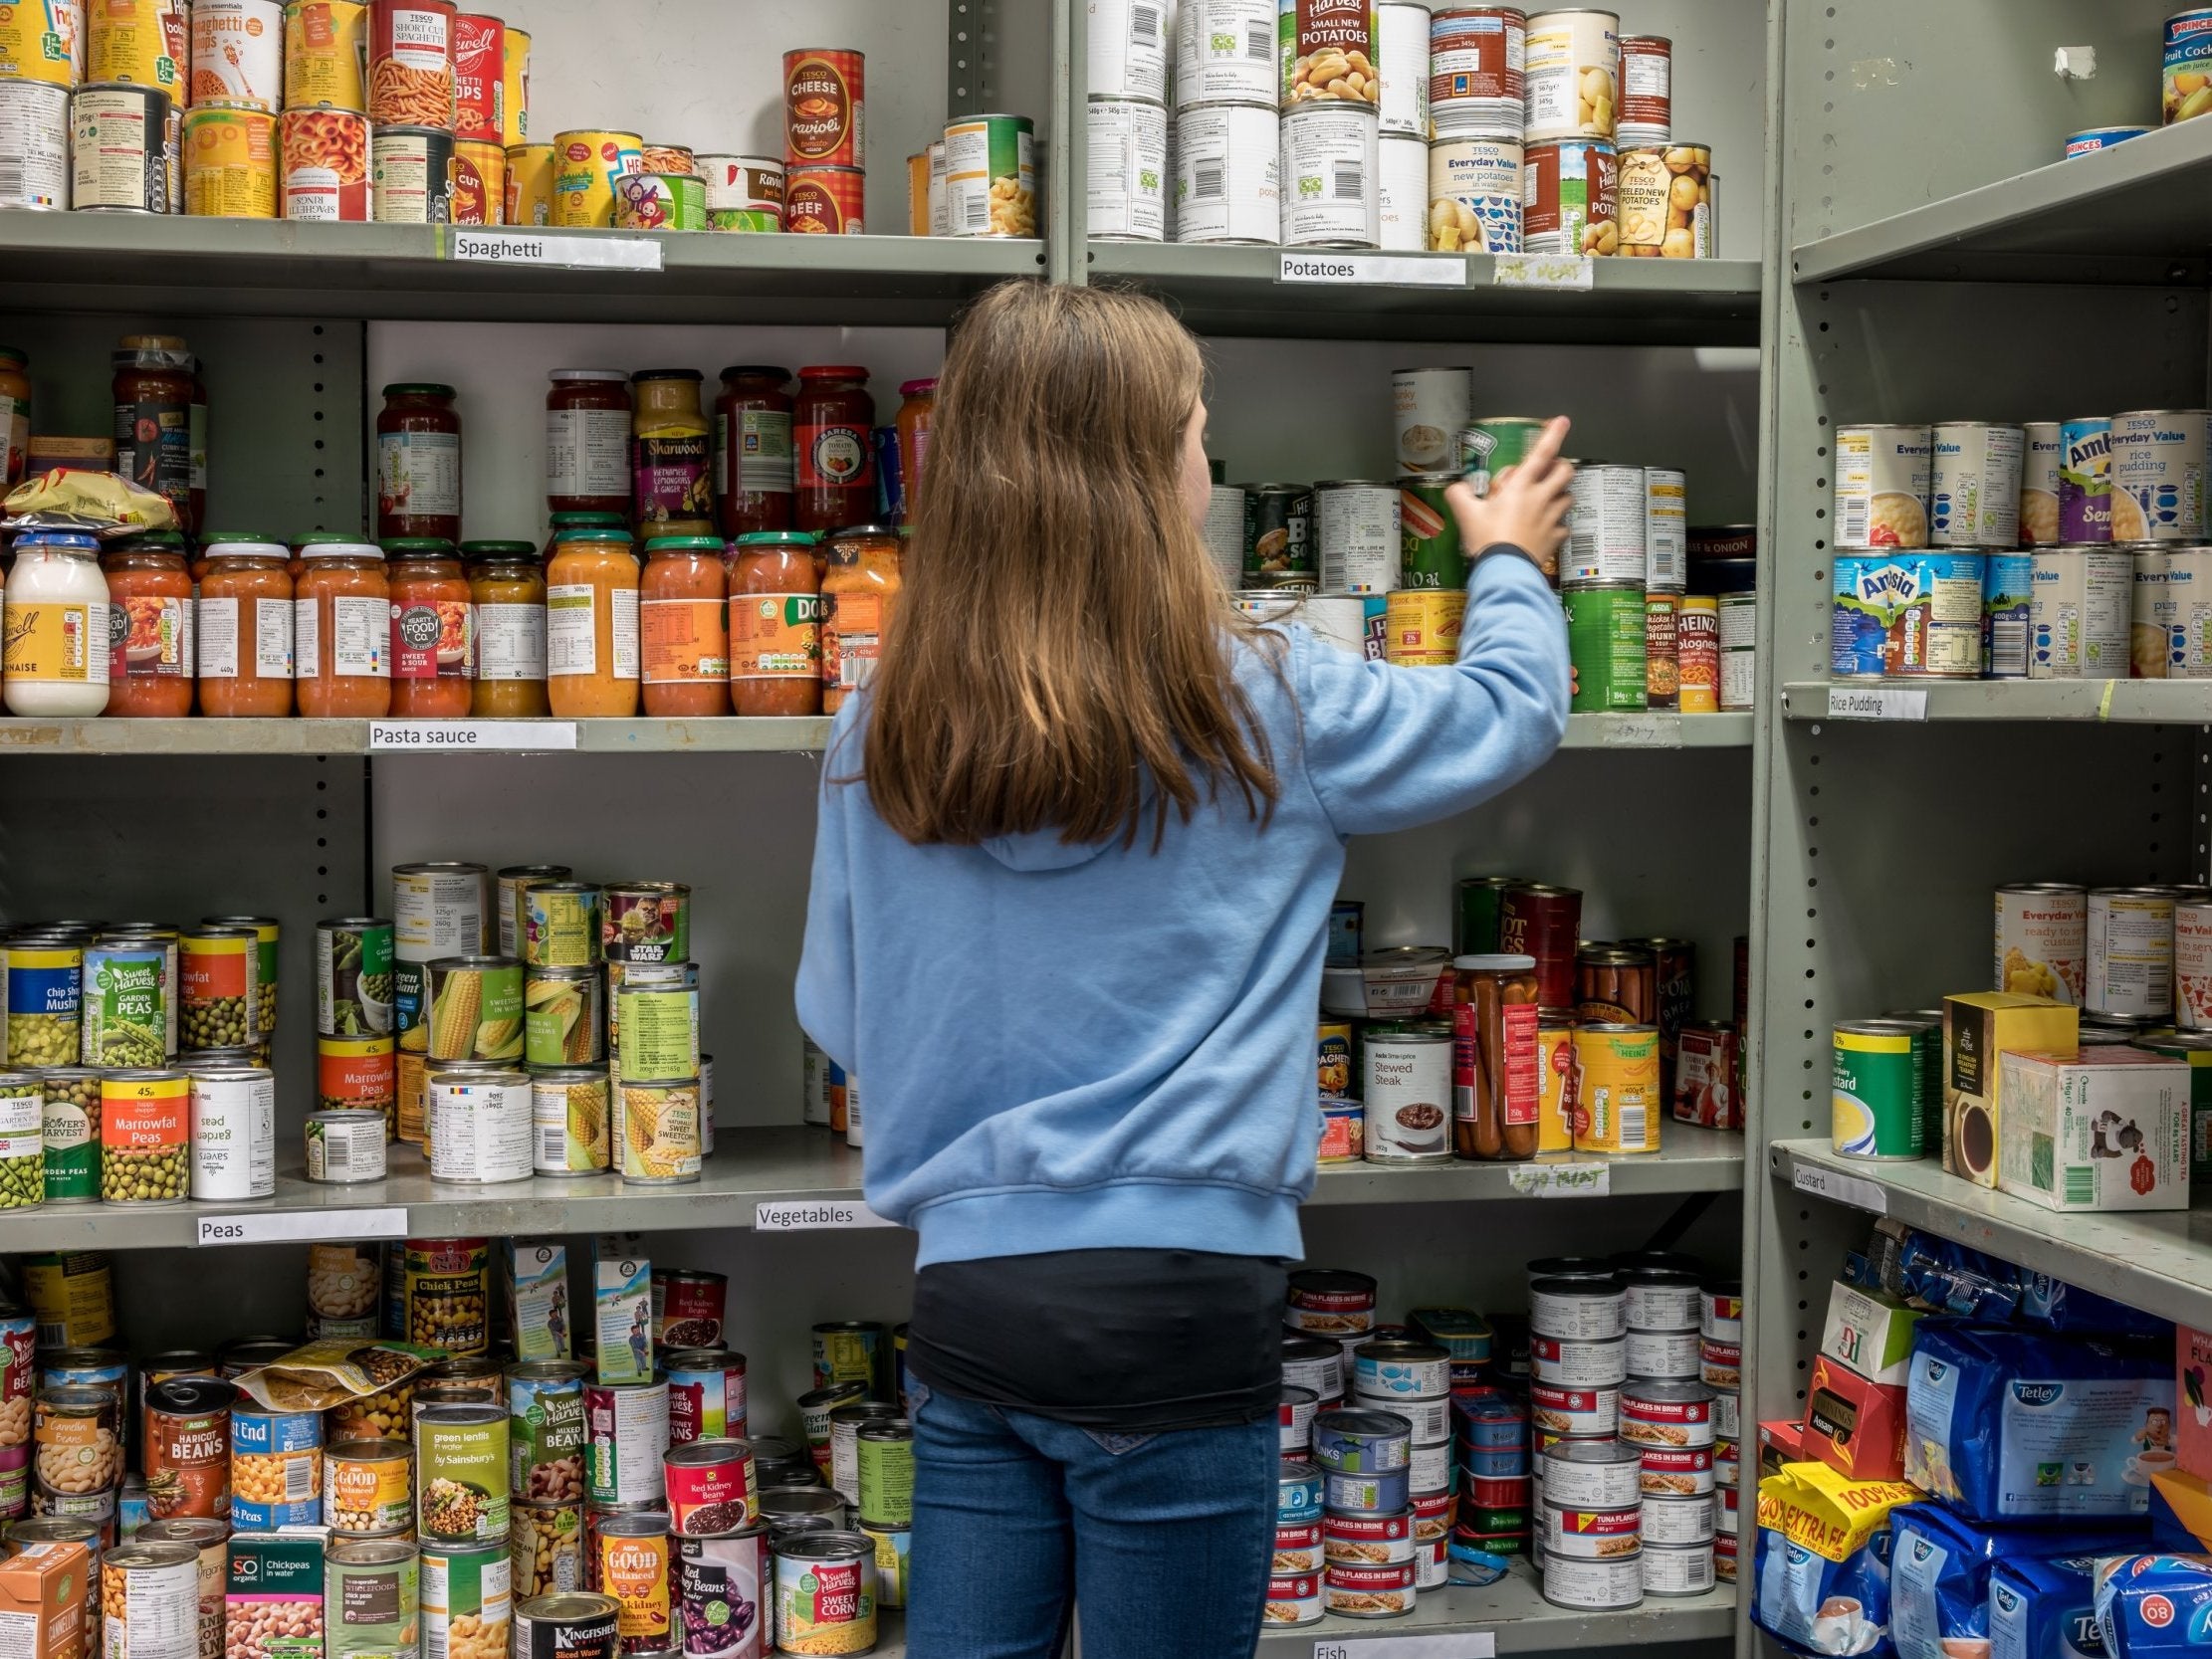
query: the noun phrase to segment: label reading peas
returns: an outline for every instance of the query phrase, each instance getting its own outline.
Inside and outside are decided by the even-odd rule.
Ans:
[[[182,1075],[140,1076],[114,1075],[102,1080],[101,1134],[102,1198],[109,1203],[163,1203],[179,1201],[186,1193],[189,1129],[189,1081]]]

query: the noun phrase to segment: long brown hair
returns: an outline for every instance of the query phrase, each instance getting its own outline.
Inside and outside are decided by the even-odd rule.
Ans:
[[[1180,492],[1184,433],[1202,391],[1203,367],[1195,341],[1159,304],[1135,294],[1011,281],[982,297],[959,323],[943,370],[915,529],[870,699],[862,771],[876,812],[908,842],[974,845],[995,837],[1057,829],[1067,845],[1135,838],[1148,816],[1156,849],[1173,813],[1183,822],[1226,785],[1264,823],[1279,793],[1269,743],[1230,668],[1237,642],[1261,637],[1234,612]]]

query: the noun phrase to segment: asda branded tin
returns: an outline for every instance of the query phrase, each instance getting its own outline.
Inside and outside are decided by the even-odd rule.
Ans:
[[[1088,165],[1087,172],[1088,235],[1097,239],[1160,242],[1165,238],[1169,221],[1167,183],[1169,174],[1167,113],[1157,102],[1092,96],[1087,104]]]
[[[2017,543],[2024,436],[2021,428],[1982,422],[1951,422],[1932,426],[1929,493],[1930,541],[1936,546],[2011,547]]]
[[[2207,411],[2200,409],[2122,411],[2111,417],[2109,474],[2112,541],[2196,541],[2206,533]]]
[[[1505,138],[1519,144],[1525,127],[1526,17],[1520,9],[1501,6],[1439,7],[1432,17],[1429,43],[1430,108],[1433,136],[1439,142],[1458,137]]]
[[[1646,591],[1640,574],[1635,582],[1563,586],[1560,594],[1567,616],[1574,681],[1571,709],[1576,713],[1642,712],[1647,706],[1649,677],[1646,630]]]
[[[1377,177],[1379,139],[1377,117],[1373,106],[1330,100],[1296,104],[1280,114],[1281,188],[1280,242],[1285,249],[1374,248],[1380,235]]]
[[[1523,145],[1517,136],[1482,137],[1455,135],[1438,137],[1428,150],[1428,248],[1432,251],[1494,254],[1522,252],[1524,237],[1522,180],[1525,158]]]
[[[2109,546],[2072,543],[2034,551],[2031,578],[2029,678],[2036,679],[2116,679],[2127,678],[2132,611],[2133,561],[2128,551]]]
[[[1399,585],[1400,496],[1395,484],[1369,481],[1332,481],[1313,486],[1314,518],[1320,585],[1324,593],[1385,594]]]
[[[1644,1596],[1640,1552],[1599,1558],[1582,1558],[1545,1552],[1541,1555],[1543,1597],[1554,1605],[1588,1611],[1622,1610],[1640,1605]]]
[[[1174,223],[1175,241],[1196,244],[1274,244],[1279,240],[1284,213],[1279,119],[1271,100],[1264,104],[1209,103],[1185,106],[1176,116]]]

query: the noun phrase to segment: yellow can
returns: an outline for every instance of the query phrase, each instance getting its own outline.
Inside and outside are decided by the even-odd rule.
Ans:
[[[1578,1074],[1577,1097],[1572,1106],[1574,1150],[1609,1153],[1642,1153],[1659,1151],[1662,1108],[1658,1028],[1653,1025],[1589,1024],[1576,1027],[1573,1038]]]
[[[506,191],[506,151],[497,143],[461,139],[455,146],[452,223],[466,225],[497,225],[505,223]]]
[[[1538,1152],[1565,1151],[1573,1146],[1574,1112],[1579,1096],[1580,1071],[1575,1044],[1575,1022],[1565,1010],[1541,1009],[1538,1030]]]
[[[502,142],[510,148],[526,143],[529,135],[529,105],[531,34],[510,24],[504,30],[503,83],[504,103]]]
[[[551,225],[554,176],[553,147],[551,143],[520,143],[507,146],[504,199],[504,224],[541,227]]]
[[[1465,591],[1453,588],[1423,588],[1392,591],[1386,598],[1386,661],[1399,666],[1449,666],[1455,662],[1466,603]]]
[[[94,84],[121,83],[161,89],[182,102],[189,59],[189,26],[186,0],[96,0],[87,23],[87,79]]]
[[[327,107],[359,113],[365,111],[366,4],[359,0],[290,0],[285,13],[284,44],[285,68],[285,103],[288,109]]]
[[[923,237],[931,236],[930,185],[931,159],[929,149],[925,149],[907,158],[909,190],[909,235]]]
[[[276,116],[268,111],[238,104],[218,103],[191,108],[185,115],[184,144],[187,213],[196,216],[275,218],[277,213]]]
[[[8,0],[0,5],[0,78],[30,80],[70,88],[84,81],[86,44],[83,0]]]
[[[398,1140],[422,1146],[427,1154],[428,1059],[426,1053],[400,1048],[397,1053],[396,1076],[396,1136]]]
[[[563,131],[553,139],[552,225],[562,228],[611,228],[615,192],[614,180],[639,169],[643,142],[637,133],[595,129]]]

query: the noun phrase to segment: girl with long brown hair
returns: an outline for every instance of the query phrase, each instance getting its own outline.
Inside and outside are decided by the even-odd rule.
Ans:
[[[1153,301],[1095,289],[1006,284],[976,303],[952,339],[900,601],[873,681],[837,717],[826,765],[798,1005],[803,1025],[867,1092],[867,1200],[920,1235],[908,1362],[918,1465],[907,1650],[913,1659],[1049,1659],[1079,1605],[1085,1659],[1248,1659],[1272,1562],[1284,1263],[1301,1253],[1297,1208],[1313,1183],[1318,1134],[1311,1042],[1327,921],[1350,834],[1391,832],[1465,810],[1539,766],[1562,738],[1570,689],[1564,620],[1537,562],[1555,558],[1569,503],[1562,420],[1479,502],[1462,484],[1448,493],[1474,570],[1456,668],[1409,670],[1353,658],[1292,625],[1256,627],[1233,612],[1199,534],[1208,496],[1202,361],[1193,339]]]

